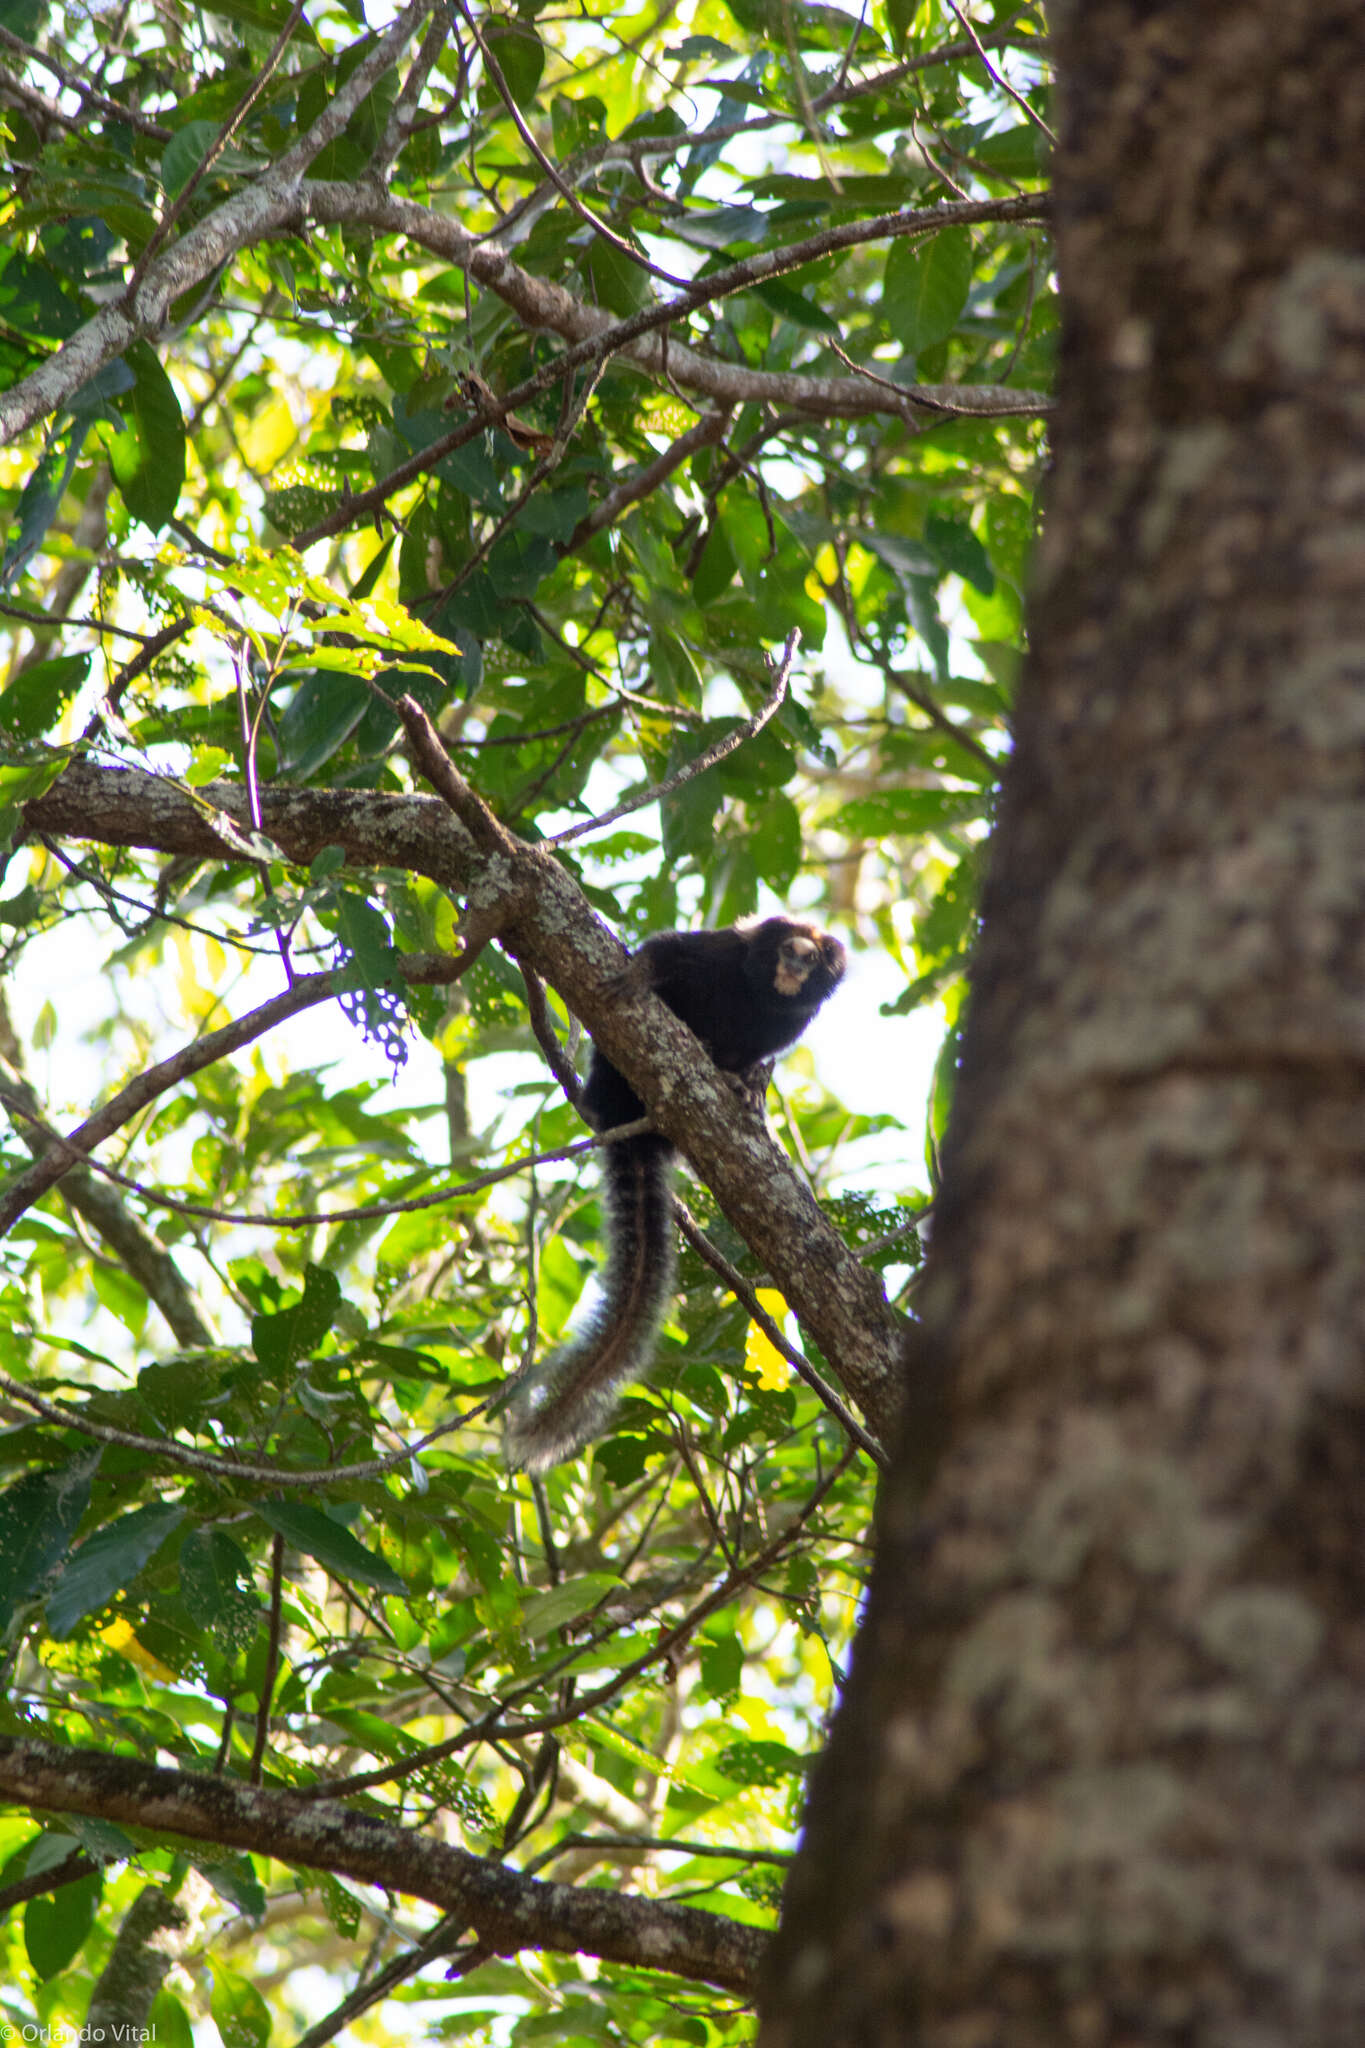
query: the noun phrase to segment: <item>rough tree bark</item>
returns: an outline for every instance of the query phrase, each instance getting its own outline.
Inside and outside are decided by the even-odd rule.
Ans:
[[[888,1489],[870,1614],[809,1818],[769,1982],[762,2048],[1175,2043],[1211,2048],[1356,2048],[1365,2037],[1365,1644],[1361,1538],[1365,1480],[1365,441],[1365,11],[1320,0],[1096,0],[1053,9],[1064,98],[1055,205],[1067,319],[1054,483],[1012,779],[993,877],[924,1311],[922,1380],[905,1455]]]

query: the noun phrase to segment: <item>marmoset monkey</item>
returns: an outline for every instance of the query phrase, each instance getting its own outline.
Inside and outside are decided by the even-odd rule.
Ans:
[[[609,1251],[601,1277],[602,1297],[581,1334],[532,1368],[509,1405],[507,1449],[511,1465],[537,1474],[581,1449],[604,1425],[623,1386],[646,1370],[674,1279],[674,1245],[669,1192],[673,1146],[661,1135],[640,1134],[602,1149]],[[793,1045],[844,975],[847,955],[839,939],[813,925],[780,916],[723,930],[662,932],[644,942],[629,966],[700,1039],[716,1066],[740,1075]],[[645,1106],[616,1067],[595,1047],[583,1099],[584,1116],[596,1131],[605,1131],[645,1116]]]

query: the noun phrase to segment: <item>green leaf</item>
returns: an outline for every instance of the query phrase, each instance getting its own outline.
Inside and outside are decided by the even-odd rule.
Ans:
[[[57,1641],[68,1638],[81,1618],[104,1607],[120,1589],[127,1586],[185,1516],[183,1507],[154,1503],[134,1510],[95,1532],[75,1551],[47,1602],[49,1631]]]
[[[230,1650],[244,1649],[251,1641],[259,1621],[262,1606],[252,1589],[252,1568],[239,1546],[220,1529],[189,1531],[182,1543],[179,1558],[181,1596],[192,1621],[199,1627],[215,1629]]]
[[[709,57],[727,60],[734,54],[731,47],[710,34],[689,34],[680,43],[669,46],[664,52],[665,58],[671,62],[691,63]]]
[[[1003,178],[1016,179],[1037,177],[1045,169],[1050,151],[1046,138],[1033,124],[1022,123],[972,144],[972,155]]]
[[[162,183],[168,195],[173,198],[177,196],[204,158],[220,131],[220,122],[195,118],[178,129],[163,153],[161,164]]]
[[[33,259],[16,246],[0,258],[0,318],[6,327],[23,334],[51,340],[66,340],[86,318],[86,304],[62,282],[48,265]]]
[[[538,87],[545,63],[545,50],[537,33],[527,20],[504,20],[485,21],[483,33],[487,45],[502,74],[512,98],[520,109],[534,107]],[[480,94],[485,105],[492,96],[490,91]]]
[[[153,1999],[148,2016],[152,2037],[158,2048],[194,2048],[193,2027],[185,2007],[177,1997],[163,1989]]]
[[[952,333],[965,308],[972,278],[972,243],[970,229],[960,227],[943,229],[926,246],[906,239],[895,242],[887,255],[882,298],[884,316],[907,355],[917,355]]]
[[[87,653],[48,658],[24,669],[0,695],[0,729],[11,738],[34,739],[50,732],[83,683],[89,671],[90,657]]]
[[[595,236],[583,260],[583,268],[592,296],[604,307],[622,318],[643,309],[650,302],[651,290],[649,274],[611,244]]]
[[[37,1591],[48,1573],[65,1555],[90,1499],[91,1481],[100,1453],[87,1454],[60,1468],[28,1474],[0,1494],[0,1625],[7,1625],[16,1607]]]
[[[693,581],[693,593],[698,604],[704,607],[712,603],[728,586],[737,572],[738,563],[726,531],[723,518],[718,516],[714,521],[704,544]]]
[[[668,232],[690,244],[716,250],[729,250],[737,246],[755,246],[767,239],[769,232],[769,217],[761,208],[749,205],[724,205],[704,209],[698,208],[668,222]]]
[[[94,1924],[103,1888],[103,1873],[97,1870],[52,1892],[30,1899],[25,1907],[23,1927],[26,1953],[40,1981],[45,1982],[62,1972],[81,1949]]]
[[[199,1852],[190,1852],[190,1860],[224,1900],[238,1912],[257,1922],[264,1918],[267,1902],[266,1896],[249,1855],[215,1855]]]
[[[23,823],[23,805],[38,800],[58,778],[66,765],[66,754],[57,752],[30,765],[14,766],[0,765],[0,848],[10,845]]]
[[[810,331],[837,335],[841,333],[839,323],[814,301],[781,280],[766,280],[753,287],[755,295],[771,308],[792,323]]]
[[[925,540],[945,569],[960,576],[989,598],[994,592],[997,580],[984,546],[965,518],[955,518],[939,513],[930,513],[925,524]]]
[[[743,1785],[776,1786],[786,1777],[803,1772],[809,1760],[783,1743],[765,1740],[736,1742],[720,1750],[715,1760],[718,1769],[735,1782]]]
[[[17,507],[17,530],[8,543],[0,567],[0,590],[9,587],[41,544],[58,511],[93,418],[84,412],[53,429],[46,445],[21,492]]]
[[[586,488],[579,483],[556,491],[543,486],[517,514],[516,526],[528,533],[546,537],[557,542],[567,542],[579,522],[588,511],[590,502]]]
[[[310,1872],[310,1878],[315,1885],[324,1910],[331,1925],[348,1940],[353,1940],[358,1932],[362,1916],[361,1902],[332,1874],[324,1873],[319,1877]]]
[[[959,792],[928,789],[891,789],[874,796],[853,799],[843,806],[840,815],[842,828],[855,836],[871,838],[898,834],[913,835],[941,830],[981,814],[985,799],[980,792]]]
[[[275,1314],[258,1314],[252,1321],[252,1348],[260,1364],[280,1376],[317,1349],[333,1326],[342,1298],[340,1284],[329,1270],[310,1264],[306,1267],[303,1293],[300,1302]]]
[[[169,1431],[196,1424],[206,1405],[217,1397],[222,1377],[219,1363],[202,1357],[185,1357],[162,1363],[155,1361],[144,1367],[137,1377],[137,1392],[151,1412]]]
[[[145,1324],[150,1305],[149,1298],[142,1286],[120,1266],[100,1264],[96,1266],[91,1276],[92,1292],[103,1307],[124,1324],[135,1337],[140,1337]]]
[[[267,2048],[271,2029],[269,2010],[260,1994],[251,1983],[215,1962],[212,1966],[213,1986],[210,1998],[210,2013],[218,2029],[224,2048]]]
[[[301,678],[279,724],[282,769],[301,782],[309,779],[338,751],[360,723],[373,698],[363,680],[331,669],[321,668]]]
[[[365,1548],[339,1523],[319,1509],[304,1503],[270,1501],[257,1503],[255,1511],[267,1525],[341,1579],[372,1585],[384,1592],[401,1595],[407,1591],[404,1583],[382,1558]]]
[[[134,375],[133,390],[121,407],[127,424],[109,443],[110,464],[129,511],[155,534],[174,514],[186,474],[186,435],[180,407],[169,378],[149,344],[139,340],[128,349],[125,358]]]
[[[359,985],[373,987],[386,985],[393,977],[393,954],[388,919],[367,898],[351,890],[338,892],[336,912],[339,935],[351,955],[352,979]]]
[[[565,1581],[543,1593],[527,1597],[522,1606],[522,1626],[528,1639],[534,1641],[574,1621],[594,1607],[609,1593],[620,1586],[619,1577],[609,1573],[591,1573]]]
[[[743,1647],[736,1635],[729,1634],[716,1639],[704,1639],[700,1647],[699,1663],[702,1686],[706,1694],[715,1699],[733,1698],[739,1692],[744,1662]]]
[[[605,103],[594,94],[571,98],[563,94],[557,94],[551,103],[552,132],[556,153],[562,161],[599,138],[607,115]]]
[[[88,1855],[101,1863],[126,1861],[136,1854],[136,1847],[131,1837],[115,1823],[92,1816],[67,1815],[63,1824],[77,1839]]]

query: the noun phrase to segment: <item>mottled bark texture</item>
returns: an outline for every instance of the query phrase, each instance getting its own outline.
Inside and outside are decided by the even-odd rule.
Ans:
[[[152,2004],[171,1966],[184,1952],[191,1916],[161,1888],[147,1885],[140,1891],[125,1914],[107,1962],[94,1987],[86,2019],[86,2039],[94,2041],[129,2042],[137,2040],[139,2029],[149,2026]]]
[[[1320,0],[1100,0],[1053,9],[1063,95],[1056,212],[1066,316],[1056,462],[1014,766],[993,876],[930,1276],[911,1446],[889,1487],[870,1614],[812,1809],[769,1982],[762,2048],[1140,2048],[1358,2048],[1365,2039],[1365,246],[1365,7]],[[941,1456],[931,1462],[928,1374],[940,1390]]]

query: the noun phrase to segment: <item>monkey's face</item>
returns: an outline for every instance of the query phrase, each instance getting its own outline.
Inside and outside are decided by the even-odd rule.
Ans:
[[[784,936],[778,949],[773,985],[782,997],[795,998],[820,992],[820,1000],[838,981],[844,972],[845,956],[841,943],[830,934],[808,930],[792,932]]]

